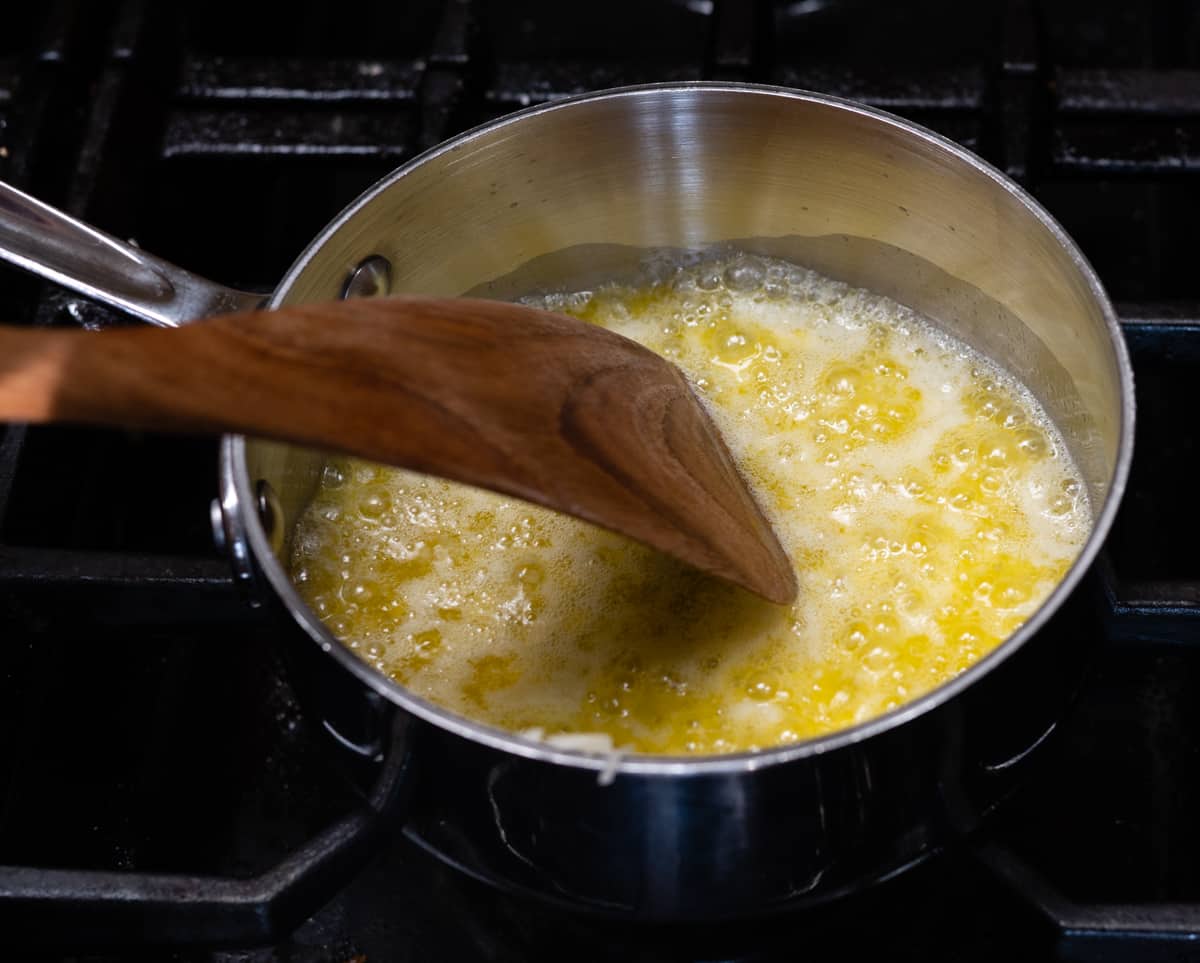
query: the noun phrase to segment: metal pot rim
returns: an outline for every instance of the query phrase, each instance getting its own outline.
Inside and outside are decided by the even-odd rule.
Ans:
[[[474,742],[529,759],[602,773],[662,777],[696,776],[748,772],[838,750],[893,729],[948,702],[1005,661],[1031,639],[1072,592],[1093,563],[1118,511],[1130,471],[1135,416],[1132,368],[1117,317],[1093,268],[1063,228],[1021,187],[979,157],[937,133],[889,113],[839,97],[770,85],[699,81],[640,85],[593,92],[531,107],[474,128],[429,149],[375,183],[349,205],[304,249],[270,297],[269,307],[277,306],[323,245],[357,213],[398,180],[430,160],[461,148],[480,136],[522,122],[525,118],[602,100],[701,90],[799,100],[858,114],[926,141],[987,177],[1018,200],[1061,244],[1086,282],[1103,315],[1117,358],[1121,391],[1121,421],[1117,455],[1106,498],[1079,557],[1038,610],[1013,634],[975,665],[913,701],[857,725],[808,740],[760,750],[695,757],[637,754],[601,754],[559,749],[462,717],[418,696],[374,670],[337,640],[302,600],[272,549],[257,513],[250,509],[257,501],[247,467],[245,436],[226,436],[221,445],[220,480],[223,504],[236,529],[230,542],[247,544],[270,586],[310,637],[343,667],[382,697],[428,722]]]

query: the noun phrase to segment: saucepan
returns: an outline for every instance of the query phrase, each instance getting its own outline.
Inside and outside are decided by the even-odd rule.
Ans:
[[[322,453],[241,437],[223,439],[214,523],[250,603],[279,612],[297,690],[306,708],[356,770],[366,772],[401,753],[407,790],[394,819],[420,845],[481,880],[567,906],[630,918],[682,920],[739,916],[819,903],[893,875],[971,830],[1013,791],[1064,713],[1095,638],[1095,580],[1089,572],[1124,491],[1132,451],[1133,397],[1131,367],[1114,313],[1091,267],[1061,227],[1019,187],[969,152],[929,131],[883,112],[832,97],[774,87],[697,83],[636,87],[595,93],[526,110],[465,133],[417,158],[366,191],[314,239],[266,301],[271,306],[389,292],[506,297],[620,274],[650,253],[729,245],[799,263],[906,303],[998,362],[1030,387],[1058,426],[1086,481],[1095,523],[1078,559],[1038,611],[995,651],[940,688],[871,721],[816,739],[757,752],[695,758],[593,754],[548,746],[462,718],[418,697],[358,660],[301,601],[286,568],[291,527],[315,489]],[[260,298],[215,285],[78,224],[13,191],[0,196],[0,240],[9,258],[159,325],[259,302]]]

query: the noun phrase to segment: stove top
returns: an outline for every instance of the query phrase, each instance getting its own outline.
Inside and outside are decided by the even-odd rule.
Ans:
[[[582,5],[539,0],[328,3],[50,0],[9,11],[0,44],[0,178],[171,260],[230,285],[267,291],[333,213],[400,162],[468,127],[528,105],[587,90],[647,81],[716,79],[782,83],[852,97],[904,115],[960,141],[1025,184],[1078,241],[1117,301],[1134,359],[1140,420],[1131,486],[1100,566],[1109,595],[1106,628],[1081,696],[1027,787],[974,838],[868,893],[820,911],[755,923],[670,928],[597,923],[503,896],[443,866],[403,837],[379,838],[298,709],[276,658],[275,629],[245,606],[209,536],[207,505],[215,493],[215,443],[110,431],[0,426],[0,956],[100,961],[130,958],[141,939],[158,942],[146,958],[197,961],[793,959],[802,952],[885,953],[929,959],[1182,959],[1200,949],[1200,736],[1200,517],[1183,498],[1199,463],[1189,420],[1200,364],[1200,275],[1192,264],[1200,194],[1200,8],[1180,0],[1143,6],[1091,0],[1005,0],[982,7],[943,0],[884,5],[858,0],[624,0]],[[98,327],[122,322],[110,311],[8,268],[0,268],[0,303],[6,323]],[[358,874],[342,870],[363,847],[375,853]]]

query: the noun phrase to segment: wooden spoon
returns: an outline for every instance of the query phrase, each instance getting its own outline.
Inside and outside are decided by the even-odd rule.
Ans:
[[[249,434],[342,451],[513,495],[615,530],[780,604],[795,599],[796,577],[776,537],[742,480],[720,435],[676,367],[630,339],[569,317],[508,303],[466,299],[376,298],[221,315],[173,330],[124,328],[94,332],[0,327],[0,419],[36,422],[85,422],[184,432]]]

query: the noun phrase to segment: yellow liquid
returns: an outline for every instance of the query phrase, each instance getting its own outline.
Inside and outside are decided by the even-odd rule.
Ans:
[[[293,539],[293,574],[306,601],[361,658],[419,694],[473,719],[552,740],[565,734],[598,734],[583,742],[654,753],[718,753],[798,741],[862,722],[926,692],[970,666],[1015,630],[1063,577],[1086,537],[1091,519],[1080,478],[1048,420],[1025,389],[897,303],[778,262],[735,257],[677,268],[668,279],[530,301],[620,331],[677,362],[697,387],[795,564],[801,590],[796,604],[780,608],[692,571],[624,538],[519,501],[447,482],[347,459],[331,461]]]

